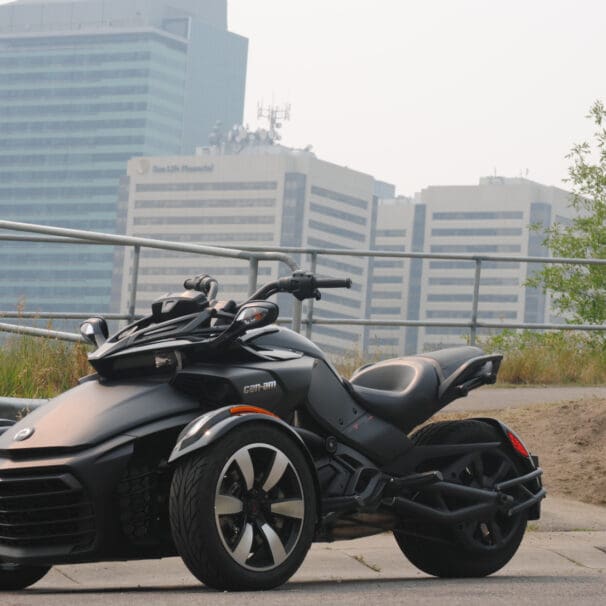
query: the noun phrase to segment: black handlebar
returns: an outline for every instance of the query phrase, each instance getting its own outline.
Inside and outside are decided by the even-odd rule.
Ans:
[[[246,301],[267,299],[274,294],[281,292],[290,293],[300,300],[314,298],[318,300],[322,297],[318,288],[351,288],[352,283],[351,279],[318,279],[312,273],[299,270],[288,276],[266,284],[260,288]],[[208,299],[212,300],[216,297],[218,289],[218,283],[216,279],[207,274],[203,274],[184,280],[184,287],[189,290],[195,290],[206,294]]]
[[[268,283],[256,291],[247,301],[253,300],[266,299],[274,294],[281,292],[287,292],[293,294],[297,299],[301,300],[312,298],[319,300],[321,296],[318,288],[351,288],[351,279],[317,279],[312,273],[303,271],[296,271],[291,276],[279,279],[273,282]]]
[[[316,287],[321,288],[351,288],[352,283],[351,279],[347,278],[348,279],[315,279]]]
[[[191,290],[195,290],[206,294],[209,299],[215,299],[218,289],[218,283],[216,279],[207,274],[202,274],[191,278],[189,278],[184,281],[184,288]]]

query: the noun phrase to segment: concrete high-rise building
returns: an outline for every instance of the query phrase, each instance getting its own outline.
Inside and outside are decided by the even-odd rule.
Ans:
[[[201,150],[201,155],[190,157],[157,157],[134,159],[129,162],[124,211],[125,230],[128,235],[221,246],[273,246],[368,249],[371,242],[372,214],[378,190],[394,191],[369,175],[320,160],[312,152],[290,149],[277,145],[259,145],[233,151]],[[246,297],[248,264],[239,260],[183,255],[161,251],[142,251],[139,272],[139,286],[136,309],[139,313],[149,310],[151,302],[164,292],[178,290],[185,276],[208,272],[217,277],[221,284],[220,297],[241,300]],[[368,259],[361,257],[319,256],[317,263],[317,273],[334,277],[352,277],[352,289],[324,290],[321,301],[313,306],[316,318],[363,318],[367,313]],[[365,349],[364,332],[360,327],[336,326],[313,326],[313,338],[330,352],[337,354]],[[118,267],[123,266],[120,302],[122,310],[127,306],[133,255],[126,253],[123,263],[118,257]],[[272,263],[261,263],[258,283],[266,282],[278,276],[278,266]],[[281,315],[290,316],[293,297],[285,296],[280,299]],[[299,264],[309,268],[309,259],[302,258]]]
[[[189,154],[205,143],[216,120],[228,125],[242,122],[247,50],[247,40],[228,31],[226,0],[22,0],[0,7],[0,215],[3,219],[114,233],[119,183],[130,157]],[[63,311],[102,311],[109,307],[113,252],[106,247],[36,246],[4,242],[0,248],[0,309],[14,309],[20,297],[26,297],[26,310]]]
[[[369,300],[368,317],[374,319],[399,321],[407,317],[409,281],[411,260],[407,258],[377,257],[370,260],[368,291]],[[376,200],[376,216],[373,224],[371,248],[378,251],[393,252],[410,252],[412,247],[414,203],[411,199],[401,197]],[[404,328],[376,326],[366,328],[366,341],[369,348],[379,355],[399,354],[403,351]]]
[[[541,234],[528,228],[534,224],[547,226],[556,221],[563,222],[570,213],[570,193],[521,178],[481,177],[479,185],[459,186],[431,186],[422,190],[413,201],[398,199],[380,204],[378,208],[378,226],[389,226],[391,238],[388,242],[414,252],[449,254],[524,256],[547,256],[548,252],[542,244]],[[372,288],[382,295],[384,302],[376,312],[388,310],[390,318],[397,319],[397,306],[402,305],[400,319],[438,321],[469,321],[471,316],[475,268],[474,261],[438,259],[430,260],[413,259],[409,260],[381,260],[384,269],[376,269],[371,278]],[[498,322],[533,323],[553,322],[548,299],[540,290],[526,287],[525,282],[537,267],[527,263],[484,261],[482,265],[479,299],[478,320]],[[469,329],[432,326],[382,332],[376,328],[374,345],[388,347],[398,353],[411,353],[464,343],[469,335]],[[392,291],[402,287],[402,300],[396,300],[394,295],[385,291],[388,284]],[[394,298],[394,304],[387,307],[385,295]],[[375,248],[381,249],[388,240],[378,240]]]

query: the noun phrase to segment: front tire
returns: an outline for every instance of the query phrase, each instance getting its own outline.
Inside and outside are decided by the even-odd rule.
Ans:
[[[0,563],[0,590],[7,591],[24,589],[34,584],[47,574],[51,567],[49,566],[29,566],[7,563]]]
[[[312,472],[300,447],[281,430],[262,423],[250,423],[235,429],[209,447],[183,461],[176,470],[172,481],[170,499],[170,518],[173,537],[178,551],[190,571],[203,583],[216,589],[229,590],[257,590],[273,588],[287,581],[300,566],[312,542],[316,520],[316,498]]]
[[[508,563],[518,549],[526,529],[527,513],[523,512],[510,517],[501,511],[485,519],[472,521],[453,526],[425,525],[424,532],[418,534],[419,524],[415,524],[417,530],[413,533],[405,529],[393,531],[400,548],[409,561],[422,571],[438,577],[482,577],[494,573]],[[521,471],[517,462],[510,450],[502,446],[495,450],[481,452],[454,464],[450,461],[443,463],[444,479],[479,488],[490,489],[497,483],[520,475]],[[494,427],[480,421],[470,420],[437,423],[424,427],[411,437],[415,444],[424,445],[494,442],[502,442],[502,437]],[[427,504],[434,506],[454,507],[463,505],[452,501],[442,503],[435,501]]]

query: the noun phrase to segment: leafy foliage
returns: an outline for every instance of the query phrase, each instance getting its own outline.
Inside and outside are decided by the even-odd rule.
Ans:
[[[572,206],[577,213],[570,223],[556,223],[546,229],[544,243],[555,257],[594,259],[606,259],[606,109],[602,101],[595,101],[588,116],[596,127],[593,143],[585,142],[574,146],[568,156],[572,161],[567,182],[572,184]],[[527,281],[529,286],[540,287],[551,294],[554,307],[572,323],[603,324],[606,320],[606,265],[550,264]]]

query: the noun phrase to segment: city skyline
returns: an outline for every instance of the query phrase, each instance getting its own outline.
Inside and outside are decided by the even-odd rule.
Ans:
[[[385,0],[368,10],[368,0],[293,3],[280,0],[228,0],[229,30],[251,39],[246,90],[245,123],[255,126],[257,102],[291,103],[293,120],[283,126],[284,142],[293,148],[313,145],[318,154],[338,164],[352,167],[395,184],[400,195],[413,195],[427,185],[454,185],[472,182],[480,175],[524,176],[549,185],[563,187],[569,164],[566,156],[573,144],[589,139],[593,129],[585,116],[594,100],[606,97],[606,84],[594,75],[600,73],[599,61],[606,50],[606,41],[599,30],[606,17],[606,5],[592,0],[537,0],[531,4],[516,0],[501,6],[476,0],[429,0],[426,4]]]

